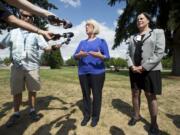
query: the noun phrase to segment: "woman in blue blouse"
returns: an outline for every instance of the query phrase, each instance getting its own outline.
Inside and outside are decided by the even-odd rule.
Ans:
[[[105,69],[104,60],[110,58],[109,53],[108,47],[106,41],[95,36],[100,33],[99,32],[99,27],[96,21],[91,19],[86,22],[86,33],[88,37],[87,39],[81,41],[79,45],[74,54],[74,58],[79,61],[78,62],[78,74],[83,96],[83,105],[84,109],[83,113],[84,117],[81,123],[82,126],[85,126],[88,122],[92,116],[91,126],[94,127],[96,126],[99,120],[100,112],[101,108],[102,92],[103,87],[105,78]],[[90,96],[92,90],[93,99],[92,106],[92,112],[91,109],[91,100]]]

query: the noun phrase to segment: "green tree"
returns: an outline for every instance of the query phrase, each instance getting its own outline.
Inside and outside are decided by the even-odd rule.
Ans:
[[[175,75],[180,75],[180,60],[179,62],[180,56],[180,20],[180,1],[174,0],[108,0],[108,4],[111,6],[115,5],[118,1],[119,3],[123,2],[126,2],[126,6],[123,13],[119,16],[117,24],[116,31],[113,48],[116,48],[123,40],[128,38],[130,34],[134,34],[137,30],[135,26],[136,26],[136,18],[137,14],[143,11],[147,12],[151,14],[152,18],[154,17],[158,19],[156,19],[156,24],[158,28],[161,28],[165,30],[166,40],[166,48],[171,49],[172,47],[173,60],[172,73]]]
[[[49,58],[49,55],[51,54],[47,53],[43,53],[41,56],[41,65],[44,66],[48,66],[49,64],[49,60],[48,62]]]
[[[48,2],[48,0],[28,0],[35,4],[45,9],[49,10],[54,9],[59,9],[53,4]],[[44,29],[46,24],[47,24],[47,20],[45,18],[41,17],[34,16],[34,23],[39,27],[43,29]]]
[[[77,61],[72,57],[65,62],[67,66],[77,66]]]
[[[52,51],[50,55],[49,54],[48,62],[51,69],[60,69],[63,64],[64,63],[61,55],[59,49]]]
[[[163,57],[162,64],[164,69],[171,69],[172,67],[172,58],[170,57],[165,57],[164,59]]]
[[[6,57],[3,61],[3,63],[7,66],[9,66],[11,62],[11,59],[8,57]]]
[[[120,58],[110,58],[110,59],[105,61],[105,63],[106,67],[111,68],[111,66],[113,66],[115,70],[115,71],[119,71],[120,68],[124,68],[127,67],[127,62],[124,60]]]

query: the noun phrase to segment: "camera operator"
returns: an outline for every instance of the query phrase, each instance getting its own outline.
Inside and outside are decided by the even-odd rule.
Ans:
[[[36,96],[36,92],[40,90],[40,77],[39,73],[40,61],[40,56],[39,49],[43,49],[45,51],[49,51],[53,49],[51,48],[58,48],[62,46],[60,45],[54,45],[53,47],[49,46],[43,37],[43,36],[23,30],[19,28],[15,29],[14,29],[9,33],[2,38],[0,42],[0,47],[4,48],[9,46],[10,48],[11,59],[13,64],[11,68],[11,94],[13,95],[14,109],[14,114],[12,115],[7,123],[7,127],[9,127],[14,126],[18,121],[19,123],[20,115],[19,109],[22,101],[22,93],[25,89],[25,85],[27,89],[29,97],[29,117],[34,121],[38,121],[40,118],[35,109]],[[26,11],[22,10],[20,10],[20,18],[24,21],[29,23],[32,24],[33,19],[32,14]]]

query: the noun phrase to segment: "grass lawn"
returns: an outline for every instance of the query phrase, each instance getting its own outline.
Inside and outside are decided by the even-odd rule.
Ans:
[[[28,114],[29,110],[27,100],[27,92],[24,92],[23,101],[21,108],[21,118],[18,124],[11,128],[6,128],[5,124],[13,112],[12,96],[10,95],[9,80],[10,74],[9,70],[0,70],[0,135],[148,135],[148,129],[150,120],[147,103],[144,95],[142,92],[141,114],[144,119],[131,128],[126,124],[130,118],[132,110],[131,100],[131,96],[128,73],[127,71],[113,72],[108,72],[106,75],[106,79],[103,91],[103,97],[101,115],[99,123],[97,127],[93,128],[89,125],[81,128],[80,123],[82,119],[82,96],[77,73],[77,67],[71,68],[64,67],[59,70],[51,70],[45,69],[40,71],[42,87],[37,96],[37,111],[41,114],[42,118],[37,122],[33,122],[29,119]],[[163,80],[163,94],[157,98],[159,107],[158,118],[159,127],[161,131],[161,135],[180,135],[180,78],[171,76],[169,72],[167,72],[162,74]]]

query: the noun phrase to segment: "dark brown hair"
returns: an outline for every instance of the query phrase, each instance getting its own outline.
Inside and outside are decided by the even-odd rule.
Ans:
[[[149,21],[149,27],[153,29],[156,27],[155,22],[152,21],[152,18],[150,14],[146,12],[142,12],[137,15],[143,14]]]

